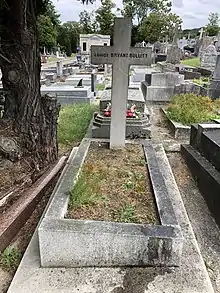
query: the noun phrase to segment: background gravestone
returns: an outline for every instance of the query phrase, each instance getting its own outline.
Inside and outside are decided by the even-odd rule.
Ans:
[[[213,76],[213,78],[210,85],[209,91],[209,95],[212,99],[216,99],[220,98],[220,55],[218,55],[216,59],[217,59],[215,69]]]
[[[201,67],[203,67],[209,70],[210,70],[214,71],[217,59],[217,53],[216,49],[214,45],[209,45],[203,53],[201,57]]]

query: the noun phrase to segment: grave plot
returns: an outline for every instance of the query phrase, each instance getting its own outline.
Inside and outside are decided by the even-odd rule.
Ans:
[[[195,94],[192,93],[188,94],[183,94],[174,96],[170,104],[165,108],[160,108],[168,123],[168,126],[175,139],[176,138],[179,139],[189,138],[190,134],[190,125],[196,123],[208,122],[209,123],[217,123],[220,116],[219,114],[220,108],[220,104],[219,100],[212,101],[209,97],[198,96]]]
[[[182,154],[186,160],[186,161],[199,188],[204,198],[218,225],[220,225],[219,207],[220,205],[220,159],[219,161],[220,153],[220,124],[200,124],[198,125],[192,125],[191,130],[190,145],[182,145],[181,150]]]
[[[149,171],[145,163],[144,152],[141,145],[127,144],[124,150],[115,153],[108,149],[108,143],[91,142],[86,159],[81,171],[81,174],[76,184],[70,194],[70,198],[67,218],[97,220],[119,222],[127,222],[157,224],[159,223],[155,201],[150,180],[148,174]]]
[[[119,151],[118,156],[114,152],[101,147],[94,155],[93,144],[90,150],[91,139],[84,139],[78,150],[73,150],[68,167],[56,192],[45,216],[38,230],[41,260],[41,266],[46,267],[81,267],[96,266],[101,267],[110,266],[142,266],[155,265],[178,266],[181,258],[183,240],[180,228],[176,219],[169,194],[156,159],[158,149],[149,142],[142,147],[144,151],[141,155],[141,145],[126,146],[124,155]],[[100,161],[98,153],[105,158],[109,152],[114,158],[109,163],[110,167],[100,174],[108,187],[108,180],[113,180],[111,176],[118,176],[118,190],[114,191],[110,183],[109,198],[104,187],[102,195],[98,192],[101,188],[102,182],[92,183],[94,189],[89,197],[90,187],[92,176],[88,177],[88,184],[83,178],[88,166],[86,162],[91,162],[91,155],[98,159],[97,165]],[[135,186],[142,191],[139,199],[137,194],[123,193],[120,176],[124,176],[123,171],[128,171],[140,179],[140,186]],[[129,149],[134,151],[133,155],[140,153],[135,166],[123,167],[119,169],[121,175],[115,173],[114,160],[132,159],[132,151],[129,158]],[[74,204],[80,203],[83,198],[87,201],[97,201],[93,208],[80,207],[74,210]],[[135,183],[124,180],[124,188],[129,188]],[[139,158],[148,168],[149,173],[140,166]],[[154,189],[150,192],[149,180]],[[67,214],[71,215],[72,219],[66,219]],[[137,172],[137,168],[141,168],[142,172]],[[145,186],[141,180],[146,181]],[[86,188],[80,192],[80,188]],[[80,196],[76,198],[79,191]],[[76,192],[74,196],[74,186]],[[133,168],[136,172],[132,173]],[[155,208],[154,201],[157,203]]]

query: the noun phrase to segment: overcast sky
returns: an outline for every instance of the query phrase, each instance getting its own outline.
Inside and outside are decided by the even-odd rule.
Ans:
[[[173,0],[173,11],[180,16],[183,20],[183,29],[190,28],[201,27],[206,25],[208,21],[208,16],[210,12],[220,12],[220,0]],[[53,0],[54,4],[61,15],[61,20],[65,22],[66,21],[74,21],[78,20],[79,13],[85,9],[91,11],[98,8],[100,4],[100,0],[96,0],[96,2],[92,5],[88,5],[88,6],[80,4],[77,0]],[[122,0],[114,0],[118,7],[122,7]]]

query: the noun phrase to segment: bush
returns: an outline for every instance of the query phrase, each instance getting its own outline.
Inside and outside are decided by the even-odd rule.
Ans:
[[[167,114],[168,118],[181,123],[185,125],[189,125],[195,123],[207,122],[214,118],[220,118],[218,112],[220,109],[220,104],[219,100],[214,102],[213,103],[209,97],[198,96],[192,93],[187,94],[182,94],[174,96],[167,110]]]
[[[75,105],[71,105],[65,106],[61,109],[59,117],[58,126],[58,140],[59,144],[66,145],[72,145],[82,140],[86,133],[87,129],[95,111],[97,111],[97,105],[83,104],[73,104]]]

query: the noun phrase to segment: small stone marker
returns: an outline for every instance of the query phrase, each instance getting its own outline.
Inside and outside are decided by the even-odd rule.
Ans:
[[[130,18],[116,18],[114,28],[114,46],[91,46],[91,63],[96,65],[101,64],[112,64],[112,82],[111,105],[111,116],[110,139],[110,149],[119,149],[125,146],[126,115],[129,79],[129,65],[151,65],[152,57],[152,49],[148,48],[130,47],[131,39],[132,22]]]

